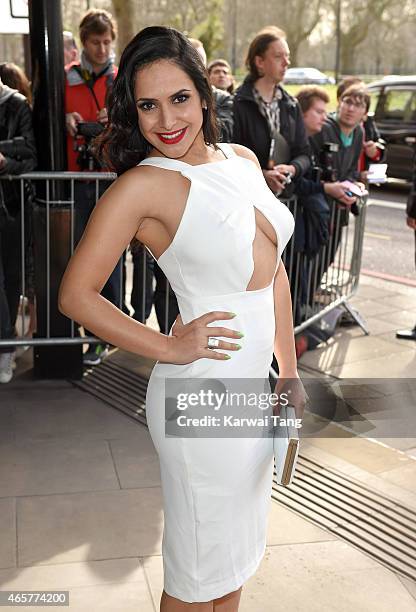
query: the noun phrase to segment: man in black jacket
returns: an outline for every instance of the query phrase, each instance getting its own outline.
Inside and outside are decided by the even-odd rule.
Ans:
[[[13,339],[20,295],[21,245],[21,220],[20,185],[17,181],[0,180],[0,339]],[[35,142],[32,127],[32,119],[30,106],[26,98],[15,90],[4,85],[0,79],[0,175],[16,175],[33,170],[36,165],[36,155]],[[12,370],[13,352],[10,348],[0,348],[0,383],[8,383],[12,377]],[[15,141],[16,137],[21,137],[21,141]],[[3,141],[13,141],[7,144]]]
[[[349,87],[341,96],[338,107],[337,112],[326,119],[321,131],[313,136],[310,140],[315,157],[320,160],[320,164],[324,172],[330,164],[334,180],[341,182],[348,181],[358,184],[359,188],[363,188],[360,179],[359,161],[363,146],[363,140],[364,136],[362,124],[371,97],[362,85],[358,84]],[[331,254],[329,264],[333,261],[342,235],[341,227],[348,225],[350,211],[358,215],[358,209],[355,203],[356,197],[351,197],[350,203],[346,197],[338,198],[344,206],[338,217],[336,234],[331,245]],[[330,162],[322,159],[325,147],[329,143],[337,147],[337,151],[332,152]],[[346,196],[352,196],[351,192],[347,191]]]
[[[311,258],[320,250],[320,245],[324,243],[317,235],[313,236],[311,231],[306,231],[310,222],[316,217],[315,222],[311,225],[319,227],[322,222],[322,217],[329,218],[329,207],[326,201],[326,196],[338,201],[343,205],[350,206],[355,202],[357,198],[346,195],[347,188],[342,186],[341,182],[326,175],[325,168],[319,168],[320,159],[313,153],[313,147],[311,147],[311,167],[298,182],[296,191],[303,215],[304,226],[298,233],[304,234],[298,237],[301,243],[299,250],[305,250]],[[327,111],[327,105],[330,100],[328,94],[321,86],[308,85],[301,88],[296,94],[302,113],[308,139],[312,139],[321,133],[328,118]],[[323,230],[323,234],[328,233]]]
[[[370,104],[370,99],[368,99],[366,113],[363,119],[364,138],[363,143],[362,159],[361,178],[364,182],[366,180],[369,167],[371,163],[381,163],[385,161],[386,154],[385,147],[385,142],[381,138],[380,133],[374,120],[373,114],[369,114]],[[351,76],[346,76],[339,84],[336,92],[338,104],[342,96],[347,89],[353,85],[358,85],[365,89],[365,83],[359,77]]]
[[[370,101],[370,96],[363,86],[358,84],[352,86],[345,90],[340,99],[337,112],[326,119],[321,131],[311,138],[311,143],[315,154],[319,158],[326,142],[338,145],[338,150],[332,157],[337,180],[341,181],[348,180],[355,182],[360,180],[360,173],[358,164],[363,145],[363,131],[361,123],[366,113],[366,108]]]
[[[308,309],[305,305],[313,306],[315,293],[326,270],[328,260],[326,247],[333,248],[330,239],[336,217],[333,207],[334,201],[338,201],[340,205],[350,207],[357,199],[347,195],[348,189],[333,178],[327,168],[318,168],[321,161],[313,153],[311,147],[311,167],[297,183],[296,194],[298,198],[294,243],[294,252],[303,254],[302,258],[293,266],[296,283],[292,282],[295,288],[292,293],[295,303],[295,324],[301,324]],[[327,119],[327,106],[330,100],[326,91],[320,86],[308,85],[301,88],[296,94],[302,113],[307,135],[310,140],[321,132]],[[316,348],[319,330],[311,326],[295,338],[298,355],[308,348]]]
[[[322,87],[312,85],[308,85],[303,87],[297,92],[296,97],[299,103],[302,113],[306,132],[309,139],[312,139],[320,134],[328,120],[327,105],[330,101],[329,96]],[[347,188],[342,186],[339,181],[329,180],[330,177],[321,176],[319,181],[315,174],[314,170],[318,167],[320,160],[315,157],[312,145],[311,150],[311,162],[312,166],[304,176],[299,181],[297,190],[297,194],[304,196],[320,193],[326,195],[347,205],[351,205],[357,199],[346,195]]]
[[[284,32],[278,28],[270,26],[257,34],[250,45],[246,61],[249,74],[236,92],[234,100],[234,142],[247,146],[257,155],[266,180],[272,191],[284,197],[289,175],[296,181],[310,167],[309,149],[303,121],[297,101],[284,90],[281,85],[287,68],[290,64],[289,51]]]
[[[303,121],[298,103],[281,86],[287,68],[290,64],[288,46],[285,33],[277,27],[269,26],[258,33],[250,44],[246,60],[246,66],[249,72],[243,83],[237,90],[234,99],[234,142],[245,146],[252,150],[257,156],[267,184],[273,192],[283,198],[290,196],[294,185],[310,166],[309,147]],[[272,368],[277,372],[278,364],[273,356]],[[293,289],[293,278],[288,278]]]

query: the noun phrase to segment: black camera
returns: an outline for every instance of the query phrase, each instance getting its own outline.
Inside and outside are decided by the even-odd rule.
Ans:
[[[334,182],[338,180],[338,173],[336,167],[335,160],[335,156],[339,150],[339,146],[337,143],[327,142],[323,144],[323,146],[318,155],[318,163],[320,171],[319,180],[326,182]]]
[[[15,159],[30,159],[33,155],[27,147],[25,138],[21,136],[6,140],[0,141],[0,151],[4,156],[9,157]]]
[[[77,132],[74,141],[74,150],[78,151],[77,163],[82,171],[96,171],[102,168],[101,164],[94,155],[92,144],[94,139],[104,130],[104,124],[97,122],[79,122],[77,125]]]

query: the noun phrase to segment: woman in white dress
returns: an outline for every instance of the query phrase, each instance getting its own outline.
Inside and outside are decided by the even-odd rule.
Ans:
[[[164,512],[163,558],[164,582],[160,611],[237,612],[243,584],[256,570],[264,554],[273,474],[273,450],[271,437],[165,437],[165,379],[267,379],[273,350],[278,360],[281,377],[298,379],[289,288],[284,265],[279,265],[282,252],[293,230],[293,219],[286,207],[275,198],[266,185],[255,154],[240,145],[216,145],[217,134],[211,88],[200,57],[184,35],[171,28],[149,27],[140,32],[124,50],[109,106],[109,124],[100,141],[99,151],[120,176],[99,201],[63,278],[59,302],[61,311],[113,345],[157,361],[149,382],[146,406],[148,426],[160,459]],[[99,294],[125,247],[134,237],[144,244],[155,257],[176,293],[180,314],[167,336],[126,316]]]

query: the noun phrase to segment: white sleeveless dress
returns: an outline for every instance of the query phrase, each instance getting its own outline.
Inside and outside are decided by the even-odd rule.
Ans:
[[[227,351],[233,357],[228,360],[200,359],[186,365],[156,363],[149,380],[146,404],[147,423],[160,460],[164,513],[164,529],[162,546],[165,592],[185,602],[202,602],[214,599],[236,590],[255,572],[265,552],[268,510],[270,505],[273,471],[273,440],[269,437],[235,438],[165,438],[165,378],[250,378],[267,379],[274,349],[275,321],[273,284],[258,290],[246,290],[254,270],[253,245],[256,230],[255,207],[265,216],[277,234],[276,271],[283,250],[293,232],[294,222],[291,213],[270,191],[261,172],[252,161],[235,154],[230,145],[220,144],[225,159],[195,166],[169,158],[154,157],[143,160],[140,165],[150,165],[181,173],[191,184],[186,206],[174,239],[158,260],[176,295],[181,316],[184,323],[212,310],[229,311],[237,314],[236,318],[215,322],[209,325],[227,327],[243,332],[240,351]]]

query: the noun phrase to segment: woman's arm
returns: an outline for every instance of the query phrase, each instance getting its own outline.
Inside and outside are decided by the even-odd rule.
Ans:
[[[292,306],[289,283],[286,271],[282,261],[281,261],[274,279],[274,294],[275,316],[276,325],[275,332],[274,352],[279,366],[279,377],[284,378],[293,378],[298,377],[296,352],[294,338],[292,310]]]
[[[297,362],[295,346],[290,289],[288,278],[283,262],[280,262],[275,278],[274,285],[274,294],[275,316],[276,323],[275,336],[274,351],[279,367],[279,376],[274,391],[279,397],[286,397],[295,409],[296,418],[302,419],[308,399],[309,399],[297,370]]]
[[[120,311],[117,307],[100,295],[102,289],[126,247],[137,232],[142,221],[148,214],[146,199],[149,180],[148,174],[144,168],[135,168],[125,174],[112,184],[98,202],[91,216],[84,234],[69,263],[62,281],[59,294],[59,308],[62,313],[86,327],[98,337],[123,349],[154,359],[163,359],[168,350],[168,337],[134,320]]]
[[[170,184],[165,180],[155,182],[154,169],[141,167],[129,170],[111,186],[99,200],[91,216],[83,236],[69,263],[61,284],[59,296],[59,309],[66,315],[90,330],[98,337],[120,348],[152,359],[169,363],[184,364],[203,358],[222,360],[230,358],[228,354],[207,348],[208,338],[213,335],[237,340],[241,337],[238,332],[228,328],[209,326],[211,322],[234,318],[234,313],[214,311],[206,313],[186,324],[172,330],[172,336],[165,335],[132,319],[99,294],[133,236],[141,239],[140,227],[142,220],[153,216],[155,201],[167,201],[171,192]],[[238,350],[238,344],[220,340],[219,349]]]

